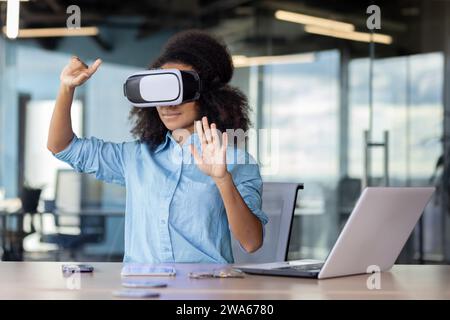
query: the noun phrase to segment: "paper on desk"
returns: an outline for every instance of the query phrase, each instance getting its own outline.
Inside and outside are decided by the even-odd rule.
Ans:
[[[121,276],[172,276],[176,274],[176,270],[172,267],[157,266],[149,264],[145,264],[127,263],[122,268],[121,272]]]

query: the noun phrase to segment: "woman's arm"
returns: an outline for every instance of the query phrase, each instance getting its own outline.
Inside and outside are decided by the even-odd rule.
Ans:
[[[77,57],[72,57],[68,65],[63,70],[60,76],[61,83],[56,101],[54,110],[50,124],[47,144],[47,148],[54,154],[59,152],[66,148],[72,139],[73,137],[73,133],[71,119],[71,109],[75,88],[85,82],[91,75],[95,73],[101,63],[100,59],[96,60],[90,68]]]
[[[67,163],[73,167],[76,171],[94,174],[97,179],[109,182],[117,183],[125,186],[124,163],[124,153],[125,143],[118,143],[104,142],[103,140],[92,137],[87,139],[75,137],[72,128],[70,112],[75,88],[82,84],[94,74],[102,61],[98,59],[89,67],[76,57],[72,57],[70,62],[63,70],[60,77],[61,83],[53,114],[50,125],[47,146],[56,158]]]
[[[191,145],[191,151],[199,168],[206,174],[212,177],[216,184],[222,197],[226,211],[230,228],[236,238],[247,252],[253,252],[261,247],[263,241],[262,222],[254,215],[245,202],[237,189],[230,174],[227,170],[226,163],[227,135],[224,131],[222,135],[222,144],[220,145],[219,137],[217,133],[216,125],[213,123],[210,128],[206,117],[202,117],[202,122],[196,121],[196,130],[199,136],[201,143],[202,152],[201,156],[193,145]]]
[[[262,223],[250,210],[237,189],[232,179],[231,175],[228,171],[223,178],[213,178],[218,188],[223,200],[231,230],[236,238],[247,252],[253,252],[260,248],[263,242]]]

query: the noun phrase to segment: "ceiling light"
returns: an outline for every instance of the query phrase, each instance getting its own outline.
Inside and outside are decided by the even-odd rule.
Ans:
[[[8,0],[7,4],[6,27],[6,32],[7,37],[11,39],[15,39],[18,35],[19,29],[19,18],[20,4],[19,0]]]
[[[390,44],[394,41],[391,36],[383,34],[358,32],[346,32],[335,30],[330,30],[330,29],[307,25],[305,28],[305,32],[321,35],[344,39],[363,42],[372,42],[384,44]]]
[[[354,31],[355,28],[353,24],[347,23],[342,22],[334,20],[317,17],[288,11],[278,10],[275,13],[275,18],[279,20],[287,21],[307,25],[311,25],[318,26],[330,29],[345,31]]]
[[[250,57],[243,55],[233,55],[233,63],[236,68],[242,67],[246,67],[259,65],[278,64],[290,64],[311,62],[315,62],[315,55],[312,53],[308,53],[304,54],[281,55],[275,56],[260,56]]]
[[[50,37],[55,37],[78,36],[94,36],[99,34],[99,29],[96,27],[83,27],[79,28],[42,28],[22,29],[19,31],[18,38],[29,38]],[[5,28],[3,30],[5,33]]]

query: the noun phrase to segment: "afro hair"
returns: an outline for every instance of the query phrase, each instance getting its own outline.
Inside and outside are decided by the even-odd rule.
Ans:
[[[160,55],[150,66],[150,68],[159,68],[168,63],[182,63],[190,66],[198,73],[202,83],[202,91],[198,101],[199,107],[198,120],[203,116],[207,116],[211,123],[216,123],[218,129],[222,131],[229,129],[240,129],[247,131],[250,125],[249,115],[250,109],[245,95],[238,89],[229,85],[234,69],[232,59],[225,44],[207,33],[199,30],[186,30],[173,35],[164,46]],[[134,121],[134,126],[131,131],[134,136],[147,143],[153,148],[163,142],[168,129],[164,126],[155,108],[139,108],[133,107],[129,115]]]

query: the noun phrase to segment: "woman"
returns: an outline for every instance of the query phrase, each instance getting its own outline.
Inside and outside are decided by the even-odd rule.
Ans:
[[[247,99],[239,90],[228,85],[233,73],[233,64],[226,47],[208,34],[193,30],[177,34],[170,39],[150,68],[193,70],[199,74],[203,87],[200,99],[175,106],[148,108],[133,108],[130,113],[134,123],[132,133],[139,139],[133,142],[119,143],[105,142],[94,137],[88,139],[75,137],[71,125],[70,110],[75,88],[81,85],[95,73],[102,61],[98,59],[89,67],[74,56],[61,73],[61,83],[49,130],[48,149],[59,159],[68,163],[77,171],[95,174],[96,178],[126,186],[125,253],[124,262],[160,263],[175,262],[232,263],[233,257],[231,248],[230,231],[247,252],[253,252],[262,246],[263,238],[263,228],[268,218],[261,210],[262,183],[258,165],[235,160],[248,159],[248,154],[237,148],[228,146],[227,129],[248,129],[249,124]],[[221,140],[217,130],[224,131]],[[189,136],[184,135],[179,132],[188,132]],[[195,161],[184,161],[193,157]],[[177,157],[183,161],[173,161]]]

